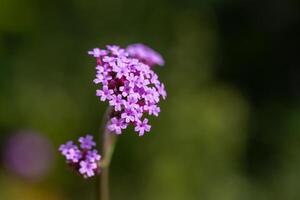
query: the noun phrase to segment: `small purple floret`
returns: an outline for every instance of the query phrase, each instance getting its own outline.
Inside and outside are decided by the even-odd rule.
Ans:
[[[110,124],[108,125],[108,129],[111,131],[115,132],[116,134],[120,134],[122,133],[122,129],[124,129],[128,126],[124,123],[126,122],[122,119],[119,119],[115,117],[113,119],[112,117]]]
[[[151,127],[152,126],[148,125],[148,119],[145,119],[142,121],[137,122],[137,124],[135,128],[135,131],[139,132],[139,136],[143,136],[145,132],[149,132]]]
[[[87,177],[91,177],[95,175],[95,171],[97,168],[97,164],[93,162],[85,161],[81,161],[80,163],[80,167],[79,171],[81,175],[82,173],[82,175]]]
[[[89,135],[84,136],[86,137],[81,137],[79,138],[80,146],[83,150],[84,149],[88,150],[92,149],[92,147],[96,146],[96,144],[93,140],[93,136]]]

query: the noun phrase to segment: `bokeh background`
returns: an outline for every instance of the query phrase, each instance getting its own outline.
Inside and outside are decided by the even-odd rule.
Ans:
[[[161,103],[162,112],[159,118],[151,118],[153,129],[150,133],[141,138],[129,130],[119,138],[111,169],[111,200],[242,200],[293,200],[300,199],[300,131],[300,16],[299,1],[293,0],[144,0],[54,0],[50,1],[28,0],[0,0],[0,154],[0,200],[95,200],[95,179],[84,180],[68,169],[57,151],[58,146],[66,141],[88,133],[97,134],[106,105],[98,100],[95,95],[96,88],[92,82],[95,75],[94,60],[87,56],[87,51],[95,47],[102,47],[107,44],[117,44],[124,47],[131,43],[142,42],[159,51],[166,59],[166,66],[156,70],[168,90],[168,99]]]

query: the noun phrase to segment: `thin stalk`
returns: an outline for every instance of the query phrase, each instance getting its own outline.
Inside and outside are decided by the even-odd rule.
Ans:
[[[102,158],[100,163],[101,169],[99,184],[99,197],[97,197],[101,200],[109,200],[109,168],[112,156],[114,151],[116,140],[117,138],[115,134],[110,133],[110,132],[107,128],[107,123],[110,118],[112,112],[112,108],[108,107],[105,114],[103,119],[101,131],[102,135]]]

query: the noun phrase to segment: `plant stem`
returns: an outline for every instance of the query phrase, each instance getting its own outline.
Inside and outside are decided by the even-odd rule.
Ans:
[[[102,131],[102,158],[100,163],[101,169],[99,184],[99,196],[100,200],[109,200],[109,168],[111,159],[114,151],[116,140],[117,139],[115,134],[110,133],[110,132],[107,128],[107,123],[113,110],[112,109],[111,107],[108,107],[104,116],[101,133]]]

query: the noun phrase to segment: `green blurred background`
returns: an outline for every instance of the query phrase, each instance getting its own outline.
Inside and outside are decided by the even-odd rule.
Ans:
[[[87,51],[95,47],[103,47],[107,44],[117,44],[124,47],[132,43],[141,42],[149,45],[162,54],[167,62],[165,67],[156,69],[161,81],[165,83],[168,93],[168,99],[161,103],[162,112],[159,118],[151,118],[153,129],[150,133],[141,138],[131,130],[120,136],[111,167],[111,199],[136,200],[283,200],[300,200],[300,58],[300,16],[299,1],[293,0],[230,0],[127,0],[54,0],[50,1],[28,0],[0,0],[0,145],[2,158],[0,164],[0,200],[95,200],[95,179],[85,181],[68,169],[57,151],[58,146],[66,141],[88,133],[97,135],[106,104],[99,101],[95,94],[96,87],[91,83],[95,76],[94,59],[87,56]],[[49,162],[49,169],[38,178],[20,176],[5,163],[6,142],[17,132],[25,129],[38,133],[51,142],[53,159],[45,157]],[[24,163],[45,162],[41,159]],[[38,151],[29,148],[24,151]]]

